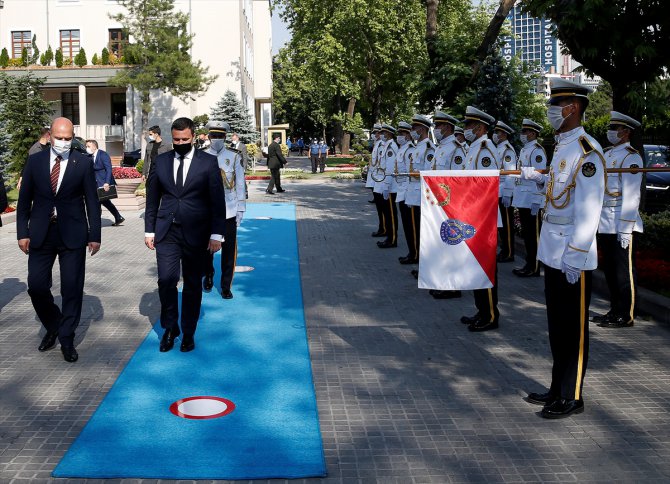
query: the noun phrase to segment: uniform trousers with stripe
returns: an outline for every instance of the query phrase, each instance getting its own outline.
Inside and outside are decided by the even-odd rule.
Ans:
[[[488,322],[492,322],[499,319],[498,302],[498,294],[497,290],[498,282],[498,278],[497,263],[496,265],[494,284],[493,288],[486,289],[478,289],[473,291],[475,303],[478,313],[482,320]]]
[[[549,342],[553,359],[552,374],[552,379],[549,391],[552,395],[568,400],[581,400],[583,383],[587,367],[589,348],[588,315],[591,295],[592,271],[582,271],[579,280],[574,284],[570,284],[561,270],[545,266],[545,293],[547,313]]]
[[[598,234],[598,244],[603,258],[601,266],[604,272],[610,295],[610,304],[612,312],[617,316],[623,317],[627,321],[632,321],[634,317],[636,285],[637,276],[635,266],[635,254],[634,249],[636,237],[635,233],[627,249],[623,249],[617,238],[617,234]]]
[[[539,213],[533,216],[530,208],[518,208],[521,225],[522,235],[526,252],[526,259],[525,268],[533,271],[534,272],[539,272],[540,268],[540,263],[537,259],[537,252],[538,242],[541,226],[541,219]]]
[[[220,258],[221,256],[221,282],[220,286],[222,291],[230,290],[233,278],[237,255],[237,243],[236,239],[237,233],[237,228],[236,217],[226,218],[224,229],[224,240],[222,243]],[[214,263],[214,255],[210,253],[208,274],[213,275],[215,272]]]
[[[500,235],[499,238],[501,246],[501,256],[505,258],[514,257],[514,207],[505,207],[500,200],[499,203],[499,207],[502,220],[502,226],[499,230]]]
[[[408,257],[412,259],[418,260],[419,254],[419,243],[420,211],[420,207],[416,206],[408,205],[402,200],[399,204],[399,209],[403,226],[403,230],[408,247]]]
[[[384,208],[383,206],[385,201],[382,194],[380,193],[373,192],[373,198],[375,206],[377,211],[378,219],[378,228],[377,232],[381,235],[381,234],[386,235],[385,228]]]
[[[397,236],[398,224],[396,202],[397,193],[389,193],[389,198],[385,201],[382,194],[382,208],[384,223],[384,232],[386,235],[386,242],[394,244],[397,243]]]

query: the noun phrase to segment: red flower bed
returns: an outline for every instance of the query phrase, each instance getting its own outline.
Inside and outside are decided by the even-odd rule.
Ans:
[[[133,179],[142,177],[141,173],[137,169],[130,167],[112,167],[112,176],[116,179]]]
[[[636,264],[638,285],[656,292],[670,292],[670,261],[667,260],[667,256],[657,249],[653,250],[645,249],[647,250],[636,251]]]
[[[6,214],[9,213],[14,212],[16,209],[14,207],[8,206],[2,213]]]

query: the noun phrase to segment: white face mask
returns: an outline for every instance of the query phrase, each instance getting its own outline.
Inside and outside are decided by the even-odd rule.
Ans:
[[[210,143],[210,148],[214,151],[218,153],[222,151],[225,146],[225,139],[212,139]]]
[[[620,140],[617,130],[608,130],[607,133],[607,138],[609,142],[613,145],[619,144]]]
[[[520,138],[521,143],[525,145],[526,144],[529,142],[528,136],[529,135],[521,134],[519,138]]]
[[[387,141],[386,140],[386,135],[382,134],[379,136],[379,140],[383,142]]]
[[[494,132],[492,136],[492,140],[496,145],[500,143],[500,138],[499,134]]]
[[[420,134],[415,130],[411,130],[410,133],[411,136],[414,141],[418,141],[420,137]]]
[[[86,151],[89,155],[91,155],[95,152],[94,151],[92,148],[88,147],[87,146]]]
[[[435,138],[437,142],[438,142],[442,141],[445,137],[442,131],[438,129],[434,131]]]
[[[52,139],[52,148],[55,153],[59,155],[62,155],[70,151],[72,142],[71,140],[66,140]]]
[[[148,142],[154,142],[155,140],[155,136],[151,135],[147,136]]]
[[[471,143],[472,142],[476,139],[476,135],[474,131],[474,129],[465,129],[463,134],[466,140]]]
[[[562,111],[564,107],[571,106],[571,104],[566,106],[549,106],[547,113],[548,120],[554,130],[559,130],[562,125],[567,117],[564,118],[562,115]],[[569,117],[572,112],[567,116]]]
[[[402,146],[408,142],[408,140],[405,135],[398,135],[397,138],[397,142],[399,146]]]

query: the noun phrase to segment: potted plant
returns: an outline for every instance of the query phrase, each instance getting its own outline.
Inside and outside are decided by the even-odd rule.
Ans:
[[[136,168],[128,167],[112,167],[112,175],[116,182],[117,192],[119,195],[124,194],[134,194],[142,181],[142,175]]]

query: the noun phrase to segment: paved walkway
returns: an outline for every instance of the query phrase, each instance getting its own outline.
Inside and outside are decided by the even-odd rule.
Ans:
[[[436,482],[669,482],[670,478],[670,328],[652,321],[639,320],[633,329],[614,330],[591,327],[591,357],[585,385],[586,413],[566,420],[546,421],[535,415],[539,408],[521,400],[526,391],[541,390],[548,382],[550,363],[541,279],[519,279],[511,275],[512,264],[500,265],[501,329],[473,335],[458,321],[461,315],[475,312],[471,294],[454,301],[435,301],[424,291],[419,291],[407,267],[396,262],[405,249],[378,250],[369,234],[375,229],[374,208],[360,182],[321,180],[285,182],[286,194],[270,196],[263,194],[266,182],[251,182],[250,201],[288,201],[297,203],[301,269],[309,340],[329,477],[308,482]],[[16,247],[14,225],[0,228],[0,482],[49,482],[48,476],[118,376],[159,315],[154,255],[143,246],[143,220],[136,214],[124,213],[127,221],[123,227],[111,227],[111,217],[105,212],[102,252],[89,260],[82,322],[77,339],[80,361],[73,365],[64,362],[58,349],[41,355],[36,349],[42,334],[26,292],[26,258]],[[595,297],[591,309],[605,310],[605,302]]]

